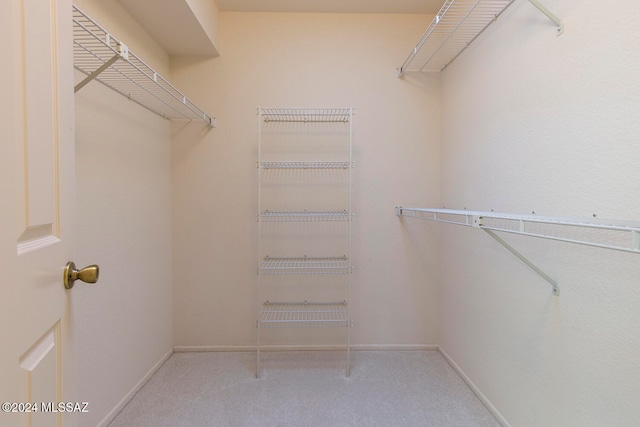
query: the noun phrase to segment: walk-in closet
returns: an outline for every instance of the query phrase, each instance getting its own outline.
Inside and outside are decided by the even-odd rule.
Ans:
[[[640,177],[640,2],[630,0],[605,3],[592,0],[272,0],[8,0],[0,5],[0,30],[6,55],[2,78],[0,266],[5,270],[0,307],[0,426],[616,426],[640,426]]]

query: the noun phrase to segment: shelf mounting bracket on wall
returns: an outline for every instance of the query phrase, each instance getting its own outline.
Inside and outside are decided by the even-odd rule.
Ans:
[[[564,25],[562,21],[553,13],[549,10],[537,0],[527,0],[532,4],[552,21],[557,25],[557,36],[563,34],[564,30]]]
[[[104,71],[114,64],[120,58],[120,54],[116,54],[110,59],[97,69],[91,73],[74,87],[74,93],[78,92],[82,88],[97,77]]]
[[[470,211],[458,211],[442,209],[419,209],[396,207],[396,215],[401,217],[404,216],[424,219],[433,221],[466,226],[483,230],[545,280],[551,284],[554,296],[559,296],[559,287],[557,281],[552,278],[492,231],[483,227],[483,217],[480,212]]]
[[[559,296],[560,293],[559,288],[557,281],[552,278],[535,265],[511,246],[498,236],[494,232],[490,230],[484,229],[484,231],[509,251],[533,270],[544,279],[552,285],[554,296]]]

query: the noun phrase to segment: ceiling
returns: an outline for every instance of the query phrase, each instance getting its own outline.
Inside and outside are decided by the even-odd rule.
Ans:
[[[117,0],[128,12],[170,55],[193,55],[218,56],[218,48],[212,35],[198,18],[198,12],[210,15],[206,9],[213,7],[213,0]],[[214,0],[221,11],[258,12],[328,13],[405,13],[436,14],[445,0]]]
[[[436,14],[443,4],[445,0],[215,0],[220,11],[267,12],[349,13],[415,13]]]

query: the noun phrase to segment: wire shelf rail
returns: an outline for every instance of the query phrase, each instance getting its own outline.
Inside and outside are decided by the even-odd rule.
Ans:
[[[260,325],[265,328],[320,327],[349,327],[350,323],[348,317],[347,301],[337,302],[273,302],[266,301],[263,305],[260,315]]]
[[[260,215],[260,220],[263,222],[301,222],[348,221],[350,216],[347,210],[335,212],[310,212],[306,211],[300,212],[273,212],[267,210]]]
[[[428,220],[462,225],[494,231],[498,231],[602,248],[640,254],[640,224],[624,221],[610,221],[566,218],[558,217],[544,217],[532,215],[520,215],[489,212],[459,210],[437,209],[409,208],[398,207],[397,214],[401,216],[419,218]]]
[[[470,227],[481,229],[485,232],[528,266],[544,279],[552,285],[554,295],[558,296],[560,292],[557,281],[540,269],[495,233],[496,231],[583,245],[632,253],[640,254],[640,223],[625,221],[610,221],[579,219],[556,217],[540,217],[533,215],[520,215],[489,212],[445,209],[415,208],[396,207],[396,215]]]
[[[264,161],[259,163],[263,169],[349,169],[351,164],[349,161],[342,162],[328,161]]]
[[[425,71],[438,72],[443,70],[457,58],[474,40],[516,0],[446,0],[443,5],[421,37],[415,47],[402,65],[397,71],[399,78],[407,71]],[[528,0],[558,26],[558,35],[563,33],[563,23],[537,0]]]
[[[347,108],[268,108],[260,107],[259,112],[265,122],[341,122],[348,123],[352,114],[351,109]]]
[[[216,120],[207,114],[143,61],[130,51],[126,45],[114,37],[75,5],[73,5],[73,26],[74,68],[86,77],[75,86],[75,93],[93,80],[97,81],[146,109],[166,119],[189,120],[202,120],[214,128]]]
[[[274,258],[266,256],[260,266],[260,275],[309,274],[348,274],[350,269],[347,255],[340,257],[306,257]]]

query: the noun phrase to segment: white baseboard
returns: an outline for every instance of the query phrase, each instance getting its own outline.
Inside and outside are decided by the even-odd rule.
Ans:
[[[417,351],[439,350],[439,346],[435,345],[413,344],[408,345],[404,344],[393,345],[383,344],[355,344],[350,346],[352,351]],[[342,345],[268,345],[266,346],[261,346],[261,351],[342,351],[346,350],[346,346]],[[175,346],[173,352],[256,352],[256,346]]]
[[[164,355],[161,358],[130,391],[98,424],[98,427],[105,427],[118,415],[135,395],[147,382],[151,377],[168,359],[173,353],[173,348]]]
[[[174,352],[178,353],[191,352],[251,352],[256,351],[255,346],[174,346],[173,348]]]
[[[439,345],[415,344],[357,344],[351,346],[351,349],[357,351],[439,351]]]
[[[481,391],[452,358],[438,345],[438,349],[445,359],[483,404],[503,427],[512,427],[509,423],[486,396]]]

